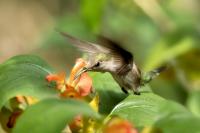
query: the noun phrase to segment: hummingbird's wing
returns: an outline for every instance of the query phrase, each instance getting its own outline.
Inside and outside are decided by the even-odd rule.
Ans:
[[[102,53],[109,52],[109,50],[100,46],[96,44],[85,41],[79,39],[64,32],[60,32],[60,34],[67,38],[70,43],[71,43],[76,47],[83,52],[90,53],[88,54],[93,54]]]
[[[69,41],[80,50],[87,53],[92,56],[96,56],[96,55],[104,53],[105,54],[109,55],[114,62],[114,63],[119,64],[116,66],[118,66],[117,70],[118,74],[122,74],[127,72],[128,71],[132,69],[133,59],[133,55],[129,52],[122,48],[116,43],[106,38],[101,36],[100,39],[102,42],[102,44],[100,45],[96,44],[81,40],[66,33],[62,32],[60,32],[61,34],[62,35],[68,38]]]
[[[103,36],[99,36],[98,39],[101,42],[102,46],[106,47],[106,48],[110,49],[110,55],[112,55],[112,56],[116,62],[120,63],[121,65],[118,70],[118,74],[123,74],[131,70],[133,65],[133,55],[129,52],[121,47],[120,46],[119,44]]]

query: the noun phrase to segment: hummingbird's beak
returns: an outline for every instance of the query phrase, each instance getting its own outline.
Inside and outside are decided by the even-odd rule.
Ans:
[[[88,71],[90,69],[86,67],[84,67],[75,75],[74,80],[75,80],[79,77],[80,77],[82,73],[83,75],[83,73]]]

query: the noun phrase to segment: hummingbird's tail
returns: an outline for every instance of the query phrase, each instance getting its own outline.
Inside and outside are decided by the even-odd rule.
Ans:
[[[143,74],[142,77],[141,84],[144,85],[148,83],[152,80],[159,75],[161,75],[159,74],[167,69],[167,66],[162,66],[160,67],[159,67],[155,69]]]

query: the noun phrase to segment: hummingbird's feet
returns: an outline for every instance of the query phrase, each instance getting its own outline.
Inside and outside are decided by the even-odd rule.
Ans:
[[[140,93],[141,92],[138,91],[134,92],[134,95],[140,95]]]
[[[123,87],[120,89],[126,94],[128,94],[128,91]]]

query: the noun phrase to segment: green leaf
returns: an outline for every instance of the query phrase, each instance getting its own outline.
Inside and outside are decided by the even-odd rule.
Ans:
[[[189,94],[189,98],[187,100],[187,106],[192,113],[197,116],[200,117],[200,91],[195,91]]]
[[[90,74],[93,80],[93,85],[95,89],[98,93],[100,98],[100,105],[99,109],[100,113],[107,114],[109,114],[111,110],[112,110],[114,106],[124,99],[126,96],[121,90],[121,89],[109,73],[98,73],[92,72]]]
[[[39,58],[35,56],[27,55],[20,55],[22,56],[17,56],[10,59],[0,65],[0,108],[11,98],[17,95],[23,95],[32,96],[37,98],[40,99],[48,97],[54,97],[56,96],[56,92],[52,85],[48,83],[45,79],[46,75],[48,75],[49,74],[51,69],[50,68],[44,61]]]
[[[157,121],[154,125],[154,127],[158,128],[159,129],[164,133],[199,133],[200,129],[199,123],[200,125],[200,119],[195,117],[191,115],[183,114],[175,114],[173,115],[168,115],[168,116],[161,119]]]
[[[174,102],[165,100],[165,99],[159,96],[152,93],[143,93],[140,95],[131,95],[121,102],[115,107],[111,113],[111,115],[118,115],[123,118],[127,119],[132,122],[135,126],[139,127],[144,126],[149,126],[153,124],[156,120],[169,114],[178,113],[187,113],[187,110],[182,106]]]
[[[194,49],[195,45],[194,41],[192,37],[187,37],[187,36],[185,37],[176,43],[172,46],[169,47],[169,43],[164,39],[162,40],[158,43],[152,48],[148,57],[146,60],[145,67],[144,65],[144,70],[150,70],[163,63],[171,59],[173,59],[190,51],[193,49]]]
[[[14,129],[13,128],[13,133],[60,133],[73,118],[78,115],[91,116],[89,117],[99,118],[99,115],[90,108],[88,104],[85,103],[80,101],[72,100],[67,99],[67,100],[50,99],[46,99],[34,105],[29,107],[19,118]]]

